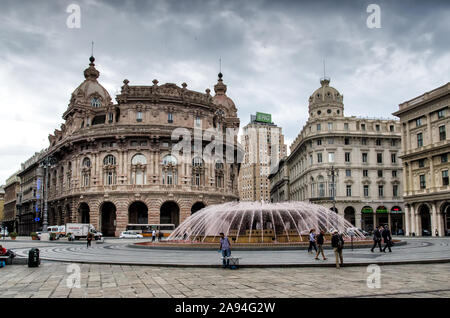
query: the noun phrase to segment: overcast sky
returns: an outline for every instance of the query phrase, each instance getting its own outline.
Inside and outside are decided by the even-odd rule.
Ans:
[[[220,58],[228,95],[236,104],[242,127],[248,123],[250,115],[258,111],[271,113],[273,121],[282,127],[288,147],[307,121],[309,96],[320,86],[319,80],[323,73],[323,58],[326,62],[326,74],[331,77],[331,85],[344,95],[345,115],[392,118],[400,103],[449,82],[450,66],[450,1],[444,1],[253,1],[191,1],[187,0],[165,1],[93,1],[48,1],[0,0],[0,185],[20,167],[20,163],[48,145],[48,134],[59,128],[73,90],[84,80],[83,71],[88,65],[91,52],[91,40],[95,42],[96,67],[100,72],[99,82],[114,96],[126,77],[132,85],[150,85],[155,77],[161,83],[187,83],[189,89],[202,92],[216,84]],[[381,28],[368,28],[366,22],[369,15],[365,10],[373,2],[381,7]],[[70,14],[65,11],[71,3],[81,7],[81,28],[68,28],[66,22]]]

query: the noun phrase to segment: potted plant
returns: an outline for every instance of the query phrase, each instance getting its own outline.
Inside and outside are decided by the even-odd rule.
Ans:
[[[56,238],[56,233],[52,233],[54,232],[50,233],[50,240],[55,240]]]
[[[38,236],[36,232],[31,232],[30,235],[32,239],[33,240],[37,240],[38,238]]]
[[[18,235],[16,232],[11,232],[10,235],[11,239],[14,240],[15,240]]]

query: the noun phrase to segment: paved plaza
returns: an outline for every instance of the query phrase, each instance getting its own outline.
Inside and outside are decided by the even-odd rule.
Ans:
[[[215,268],[184,268],[145,266],[78,264],[80,271],[80,288],[69,288],[67,284],[68,279],[74,272],[69,263],[44,261],[39,268],[31,268],[21,265],[8,266],[0,270],[0,297],[41,298],[102,298],[119,297],[123,298],[158,297],[180,298],[185,297],[247,297],[252,298],[303,297],[450,297],[450,263],[440,264],[405,265],[380,266],[381,274],[380,288],[368,288],[367,281],[368,276],[367,267],[345,267],[338,269],[325,267],[315,268],[242,268],[238,270]]]
[[[68,262],[80,262],[104,264],[133,265],[151,265],[211,267],[219,265],[221,256],[217,250],[166,250],[130,247],[131,244],[140,240],[129,240],[107,239],[103,244],[93,243],[91,248],[87,248],[84,242],[60,242],[56,243],[50,242],[23,241],[19,242],[6,241],[5,247],[13,249],[19,256],[26,257],[30,247],[39,247],[41,259]],[[450,238],[402,238],[407,244],[392,247],[393,252],[381,253],[376,250],[373,254],[369,248],[344,249],[344,260],[347,265],[363,265],[374,264],[385,265],[401,263],[444,261],[450,261]],[[326,249],[327,260],[314,260],[314,256],[306,252],[306,246],[299,250],[263,251],[247,251],[237,250],[232,252],[232,256],[241,257],[240,263],[244,266],[316,266],[321,265],[334,266],[334,254],[332,250]]]

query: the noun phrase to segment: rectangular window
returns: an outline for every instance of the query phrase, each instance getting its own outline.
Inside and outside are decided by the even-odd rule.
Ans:
[[[314,156],[310,155],[310,165],[314,164],[313,163],[313,157]]]
[[[344,123],[344,128],[345,130],[349,130],[349,124],[348,123]]]
[[[396,170],[392,170],[392,177],[395,178],[397,177],[397,171]]]
[[[381,139],[376,139],[376,146],[381,146]]]
[[[330,132],[333,128],[333,124],[332,123],[328,123],[328,129]]]
[[[438,112],[438,118],[440,119],[445,117],[445,110],[443,109],[439,111]]]
[[[317,139],[317,144],[318,146],[322,145],[322,140],[321,139]]]
[[[346,177],[351,177],[351,171],[352,170],[348,169],[346,171]]]
[[[369,186],[368,185],[364,185],[364,197],[368,197],[369,195]]]
[[[390,132],[394,132],[394,125],[390,125]]]
[[[367,138],[362,138],[361,142],[362,144],[363,145],[367,145]]]
[[[394,199],[396,197],[398,197],[398,185],[393,185],[393,195]]]
[[[366,153],[362,153],[362,161],[363,163],[367,163],[368,161],[368,154]]]
[[[345,138],[344,140],[344,144],[347,145],[351,144],[350,143],[350,139],[349,138]]]
[[[333,163],[334,161],[334,153],[329,153],[328,156],[329,154],[328,161],[329,163]]]
[[[350,152],[345,152],[345,162],[350,163]]]
[[[376,127],[376,131],[380,131],[380,125],[377,124]]]
[[[396,163],[396,154],[394,153],[392,154],[391,155],[391,161],[392,163]]]
[[[113,113],[108,113],[108,122],[111,123],[113,122]]]
[[[440,139],[439,138],[440,141],[445,140],[446,140],[446,129],[444,125],[443,126],[439,126],[439,137]]]
[[[447,163],[448,161],[448,159],[447,154],[443,154],[442,156],[441,154],[441,163]]]
[[[368,177],[368,170],[363,170],[363,177]]]
[[[425,189],[426,187],[425,175],[421,175],[419,176],[420,184],[420,189]]]
[[[391,139],[391,146],[396,147],[396,140],[395,139]]]
[[[361,124],[361,130],[365,131],[366,129],[366,128],[365,124]]]
[[[382,153],[377,153],[377,163],[381,164],[383,162],[382,157]]]
[[[379,185],[378,188],[379,193],[379,197],[383,197],[384,195],[384,189],[383,185]]]
[[[195,119],[195,125],[198,127],[202,126],[201,125],[201,120],[199,116],[196,116]]]
[[[168,113],[168,123],[173,123],[173,114],[172,113]]]
[[[383,177],[383,170],[378,170],[377,173],[378,177],[381,178]]]
[[[448,170],[444,170],[443,172],[442,170],[442,182],[443,186],[448,186],[449,184]]]
[[[322,163],[322,153],[318,153],[317,156],[317,161],[318,163]]]
[[[423,168],[425,165],[425,159],[420,159],[418,162],[418,164],[419,168]]]
[[[140,112],[137,112],[137,117],[136,118],[137,122],[142,122],[142,112],[138,111]]]
[[[316,128],[317,126],[317,131],[320,131],[321,129],[321,124],[317,124]]]
[[[416,119],[416,127],[422,126],[421,125],[421,118],[417,118],[419,119]]]
[[[328,140],[328,144],[334,144],[334,139],[333,138],[329,138]]]
[[[351,197],[352,196],[351,185],[347,185],[346,188],[346,195],[347,197]]]
[[[423,145],[423,137],[422,133],[418,133],[417,136],[417,147],[422,147]]]

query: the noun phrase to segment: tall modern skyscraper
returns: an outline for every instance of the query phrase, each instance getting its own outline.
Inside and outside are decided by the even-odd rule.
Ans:
[[[241,139],[241,143],[245,151],[244,159],[241,165],[239,177],[239,193],[241,201],[270,201],[270,186],[268,176],[277,166],[279,161],[286,156],[287,147],[284,143],[284,137],[282,133],[282,128],[277,126],[272,122],[271,115],[263,113],[257,112],[256,115],[251,115],[250,122],[244,127]]]

